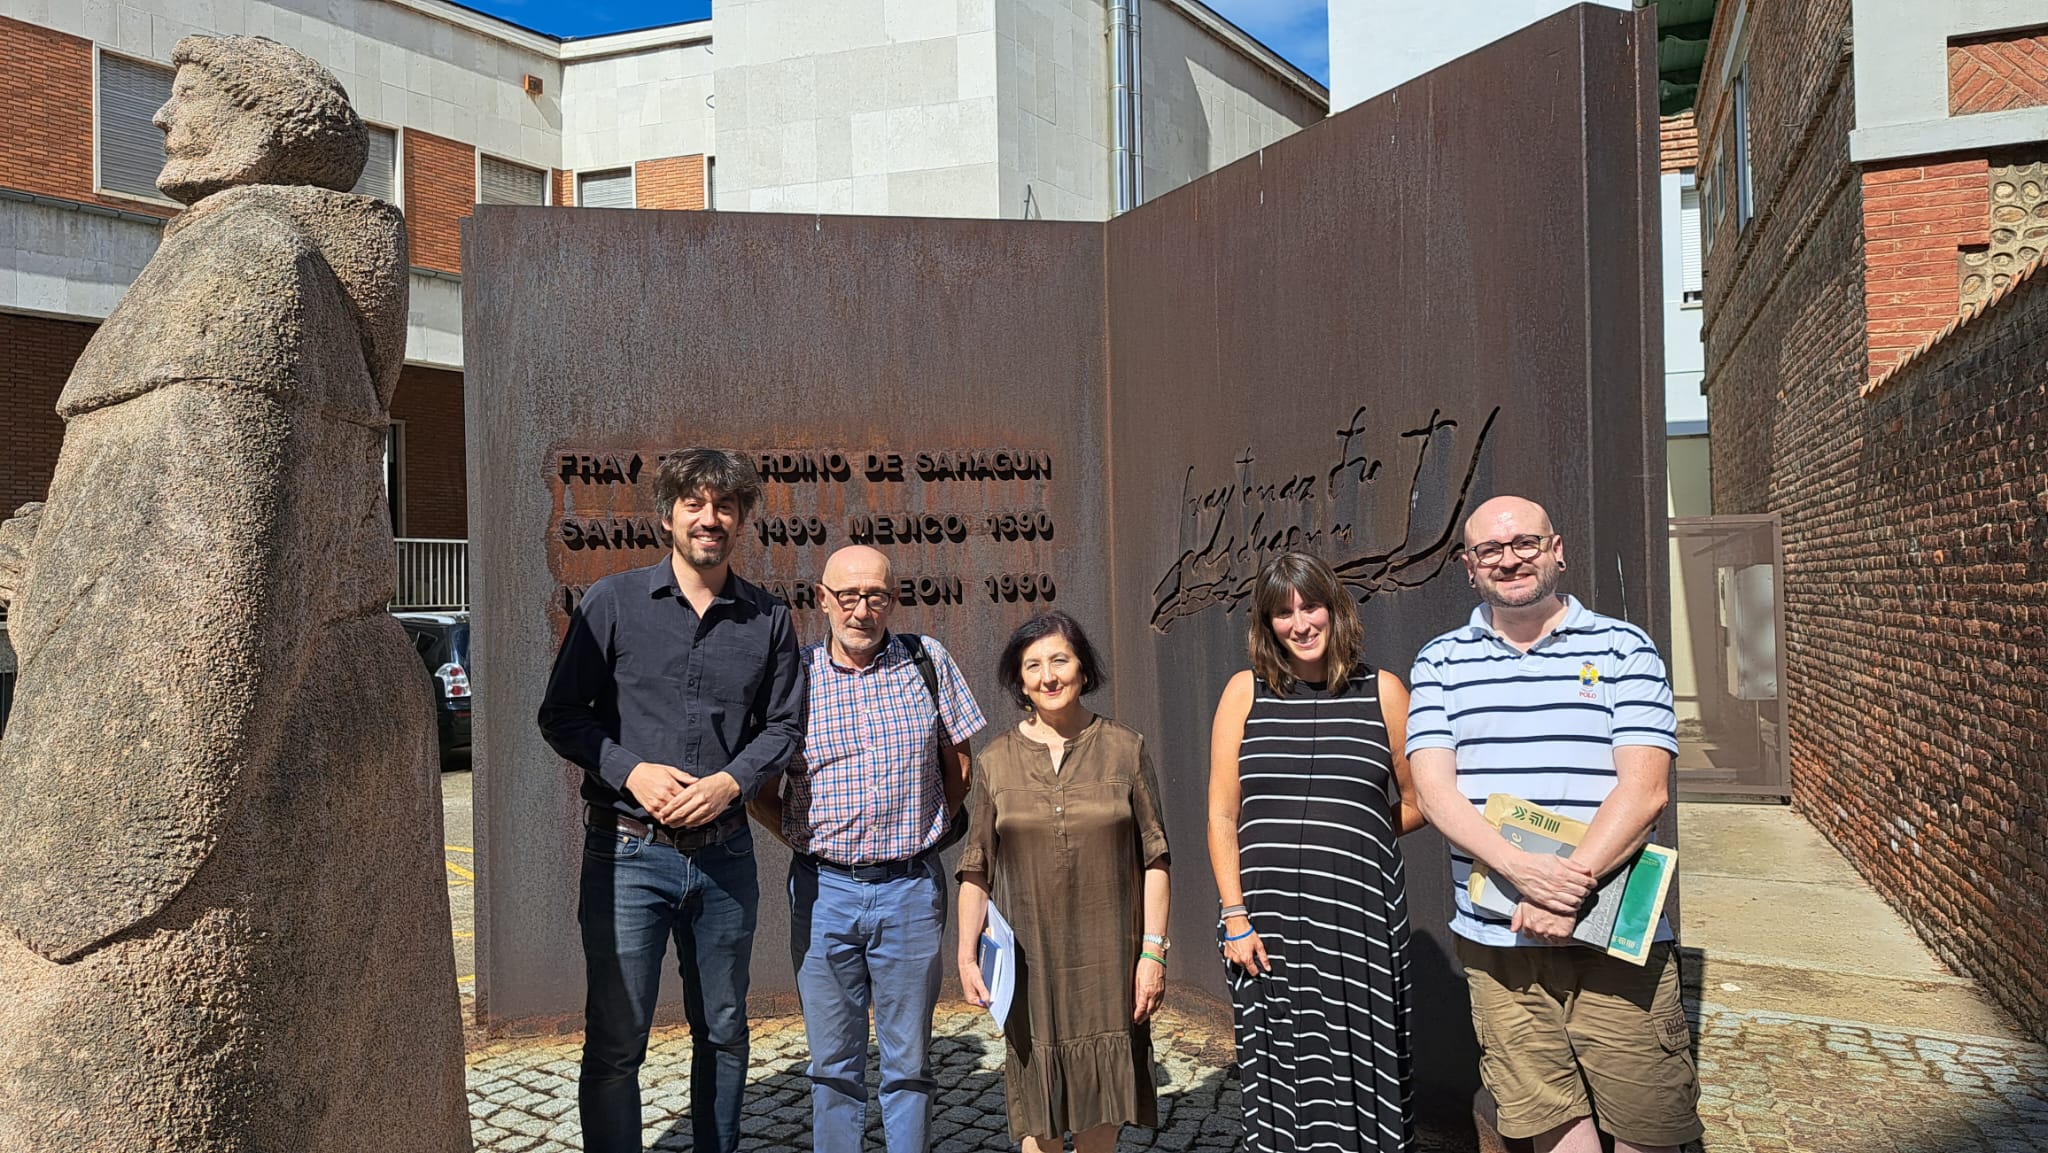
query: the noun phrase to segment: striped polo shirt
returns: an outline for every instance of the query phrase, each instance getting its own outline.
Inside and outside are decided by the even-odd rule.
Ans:
[[[1465,626],[1436,638],[1421,650],[1412,669],[1406,752],[1444,748],[1457,754],[1457,781],[1462,793],[1482,810],[1490,793],[1507,793],[1588,824],[1618,781],[1612,750],[1627,745],[1655,746],[1676,754],[1675,715],[1665,666],[1647,634],[1629,623],[1595,613],[1568,595],[1563,623],[1523,654],[1492,627],[1490,608],[1481,604]],[[1500,946],[1541,944],[1510,931],[1508,919],[1472,909],[1465,890],[1474,858],[1452,846],[1450,855],[1455,904],[1452,931],[1481,944]],[[1672,939],[1667,921],[1660,924],[1656,940]]]

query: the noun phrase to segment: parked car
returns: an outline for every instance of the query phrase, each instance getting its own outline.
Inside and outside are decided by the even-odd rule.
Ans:
[[[467,612],[405,612],[393,614],[406,630],[432,681],[440,751],[444,762],[453,753],[470,749],[473,697],[468,672],[469,620]]]

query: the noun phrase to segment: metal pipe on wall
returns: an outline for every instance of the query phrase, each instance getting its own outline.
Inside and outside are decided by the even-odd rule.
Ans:
[[[1113,140],[1112,165],[1114,213],[1119,215],[1135,207],[1135,190],[1131,181],[1131,159],[1134,146],[1131,90],[1133,63],[1131,29],[1133,0],[1111,0],[1109,10],[1109,35],[1111,52]]]
[[[1128,161],[1132,208],[1144,202],[1142,114],[1143,84],[1141,15],[1143,0],[1128,0],[1128,30],[1129,82],[1126,94],[1129,130],[1129,148]]]

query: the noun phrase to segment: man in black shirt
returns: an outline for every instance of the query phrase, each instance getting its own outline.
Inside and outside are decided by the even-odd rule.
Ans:
[[[667,941],[673,934],[679,956],[693,1049],[691,1086],[694,1147],[703,1153],[734,1153],[748,1058],[747,988],[759,890],[745,803],[786,765],[803,733],[802,675],[789,608],[730,569],[731,554],[761,485],[752,465],[733,453],[695,447],[663,459],[658,470],[655,501],[672,553],[653,566],[606,576],[591,587],[569,622],[538,717],[548,744],[583,769],[587,831],[578,910],[587,971],[586,1036],[577,1098],[587,1153],[638,1152],[642,1146],[638,1072],[645,1055]]]

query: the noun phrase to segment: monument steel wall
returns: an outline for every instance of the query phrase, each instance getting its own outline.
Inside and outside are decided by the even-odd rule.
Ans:
[[[741,572],[788,596],[806,642],[826,634],[810,588],[831,550],[853,541],[888,550],[905,589],[894,627],[933,635],[953,650],[995,724],[1014,720],[991,676],[992,646],[1042,604],[1059,604],[1087,622],[1106,620],[1108,577],[1103,229],[1095,225],[593,210],[482,209],[467,231],[466,311],[477,731],[478,1011],[492,1025],[579,1013],[584,992],[574,902],[582,846],[576,772],[543,744],[533,721],[568,607],[600,575],[663,557],[651,497],[656,459],[664,451],[700,443],[743,449],[758,460],[767,491],[735,561]],[[790,991],[784,852],[758,829],[763,895],[754,969],[757,992]]]
[[[899,626],[938,635],[960,658],[994,724],[1017,716],[996,693],[989,662],[1011,624],[1048,602],[1073,612],[1110,650],[1110,690],[1096,706],[1145,732],[1158,752],[1175,855],[1175,980],[1221,995],[1204,816],[1209,727],[1216,696],[1244,659],[1245,593],[1264,556],[1303,546],[1335,562],[1365,605],[1368,659],[1403,672],[1424,641],[1464,620],[1474,601],[1451,557],[1464,513],[1487,494],[1514,490],[1547,503],[1567,538],[1570,592],[1665,638],[1661,350],[1655,235],[1656,127],[1647,21],[1583,5],[1297,135],[1106,225],[480,209],[465,247],[478,690],[479,1010],[491,1026],[577,1013],[582,997],[573,897],[580,841],[573,771],[542,744],[532,721],[565,608],[596,575],[657,559],[645,497],[655,454],[698,441],[751,450],[764,463],[770,496],[737,563],[750,577],[786,584],[808,637],[824,635],[805,588],[832,547],[871,533],[908,577]],[[1467,1107],[1474,1073],[1462,983],[1447,948],[1448,878],[1441,842],[1427,832],[1406,841],[1416,947],[1418,1088],[1429,1113]],[[765,851],[755,989],[790,988],[781,856]]]
[[[1582,7],[1446,66],[1118,220],[1109,227],[1116,705],[1119,717],[1156,740],[1176,849],[1174,936],[1192,947],[1174,975],[1220,988],[1220,966],[1208,964],[1216,912],[1203,841],[1210,720],[1226,679],[1244,665],[1250,577],[1277,548],[1305,546],[1331,562],[1363,602],[1367,660],[1406,675],[1419,647],[1467,618],[1477,601],[1452,553],[1470,508],[1496,492],[1524,493],[1547,505],[1567,545],[1566,590],[1666,640],[1660,311],[1657,284],[1655,105],[1639,103],[1632,14]],[[1427,830],[1404,839],[1415,941],[1417,1089],[1428,1112],[1468,1107],[1476,1054],[1463,1016],[1464,980],[1448,948],[1449,866],[1440,837]]]

